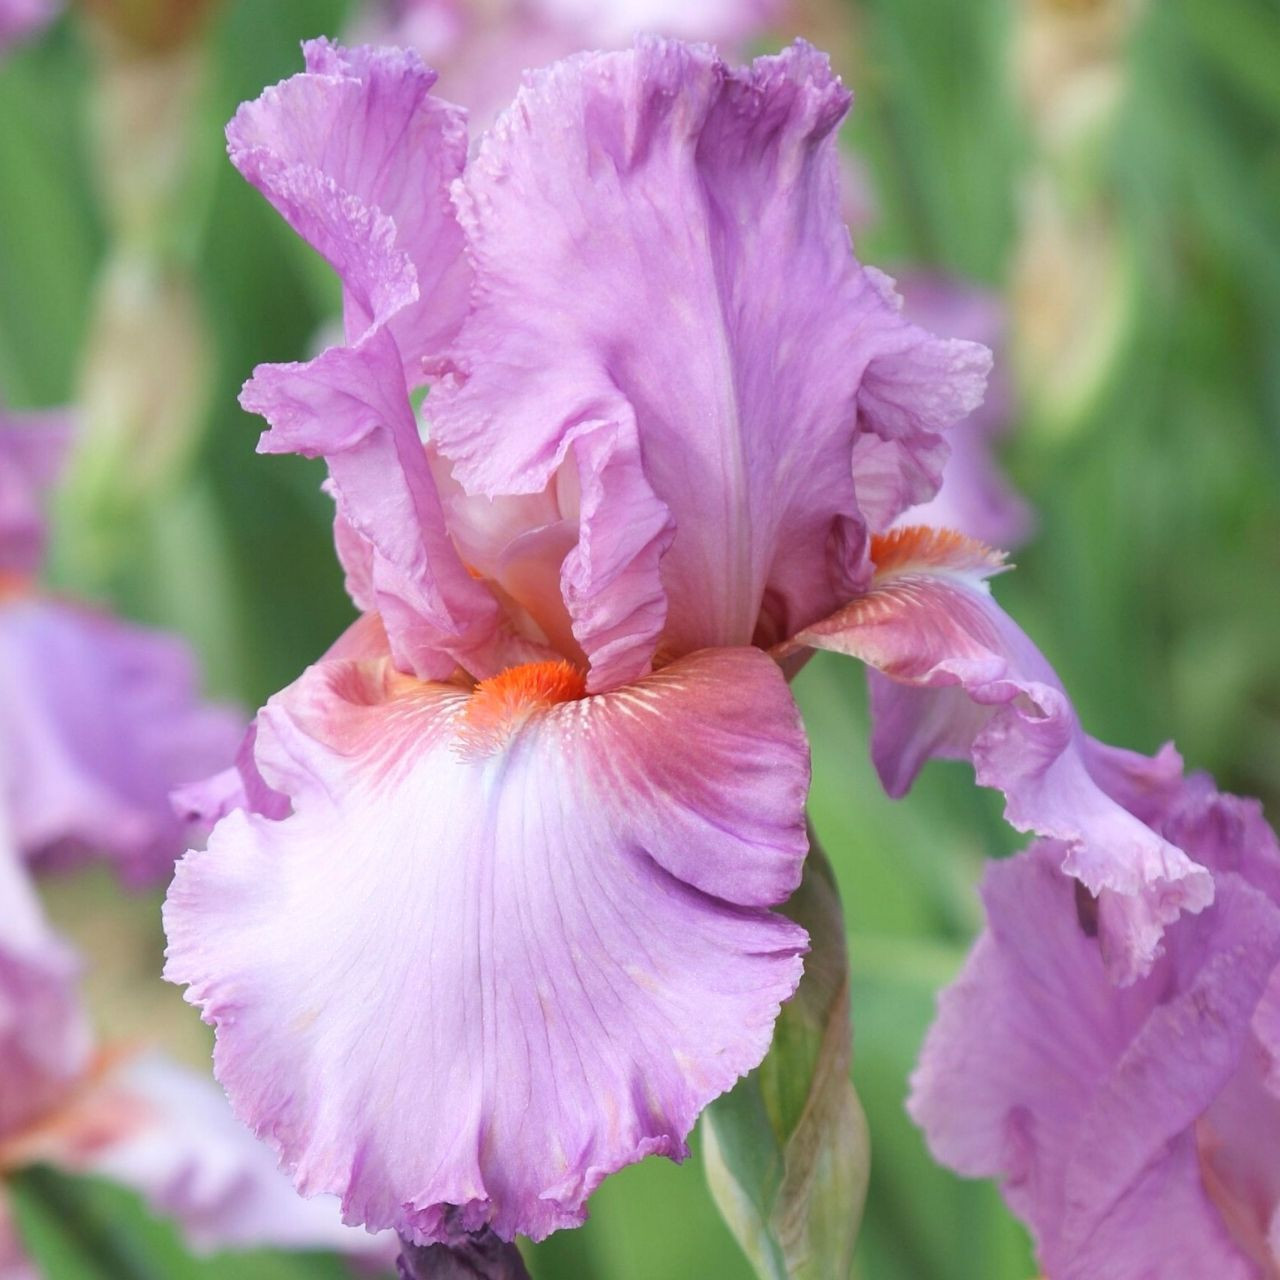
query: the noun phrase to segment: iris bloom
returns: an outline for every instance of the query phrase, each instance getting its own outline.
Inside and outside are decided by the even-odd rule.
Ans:
[[[132,1055],[117,1048],[95,1048],[76,990],[77,958],[46,922],[27,873],[0,829],[0,1083],[0,1280],[37,1280],[4,1201],[3,1178],[35,1162],[107,1178],[142,1193],[154,1210],[174,1217],[192,1244],[201,1249],[260,1246],[344,1250],[386,1259],[387,1242],[341,1226],[335,1202],[300,1200],[264,1149],[235,1120],[215,1084],[152,1053]]]
[[[244,722],[230,710],[201,703],[196,696],[197,675],[191,655],[178,639],[130,624],[89,607],[42,593],[37,582],[45,544],[44,499],[57,474],[70,434],[70,423],[59,414],[12,414],[0,410],[0,804],[16,847],[29,861],[61,865],[95,853],[107,856],[131,884],[163,881],[192,833],[174,814],[169,789],[198,779],[231,760]]]
[[[1184,781],[1172,755],[1126,803],[1165,838],[1178,843],[1212,874],[1217,894],[1212,907],[1169,928],[1164,955],[1146,977],[1124,991],[1110,983],[1097,944],[1091,908],[1059,870],[1063,850],[1049,840],[988,871],[984,888],[988,922],[961,976],[944,995],[914,1080],[910,1108],[940,1160],[970,1176],[999,1176],[1009,1205],[1032,1227],[1045,1273],[1057,1280],[1205,1280],[1255,1280],[1280,1274],[1280,849],[1256,802],[1219,794],[1205,776]]]
[[[820,54],[803,44],[731,71],[707,47],[646,40],[627,53],[582,55],[533,75],[470,160],[463,114],[430,95],[434,76],[410,53],[306,45],[307,70],[243,107],[229,127],[231,159],[343,277],[347,339],[308,363],[259,367],[242,399],[271,422],[262,449],[326,457],[348,587],[364,615],[326,656],[260,711],[239,807],[179,867],[167,902],[168,972],[219,1031],[214,1066],[239,1115],[276,1148],[302,1192],[339,1192],[348,1218],[425,1244],[489,1226],[505,1240],[581,1223],[590,1191],[610,1172],[653,1151],[679,1158],[698,1111],[763,1058],[778,1009],[800,978],[805,933],[773,911],[797,885],[806,848],[807,743],[785,677],[816,646],[854,653],[889,673],[878,694],[877,760],[896,791],[928,754],[971,754],[983,782],[1006,789],[1011,820],[1062,839],[1063,862],[1097,892],[1110,961],[1122,970],[1150,963],[1162,924],[1209,898],[1208,875],[1105,796],[1091,774],[1131,763],[1087,740],[1051,671],[985,589],[1000,557],[960,536],[915,527],[872,536],[936,490],[946,451],[941,432],[979,403],[989,355],[973,343],[937,339],[904,319],[889,280],[856,261],[840,211],[835,132],[850,99]],[[421,436],[410,396],[428,385]]]

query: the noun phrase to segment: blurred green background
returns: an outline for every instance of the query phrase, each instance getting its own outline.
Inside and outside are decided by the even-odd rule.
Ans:
[[[1088,152],[1081,197],[1104,215],[1117,251],[1097,305],[1126,317],[1094,383],[1065,416],[1026,388],[1003,458],[1037,513],[1038,531],[996,591],[1057,666],[1093,734],[1147,751],[1173,736],[1192,765],[1213,770],[1226,787],[1280,801],[1280,45],[1280,13],[1272,0],[1156,0],[1139,18],[1121,69],[1125,87],[1113,121]],[[350,15],[340,0],[239,0],[213,17],[210,71],[191,130],[193,172],[183,228],[165,251],[193,274],[214,350],[213,389],[194,463],[109,531],[110,552],[96,557],[73,539],[58,551],[57,585],[108,600],[128,615],[185,631],[203,655],[213,690],[253,708],[320,653],[351,617],[332,550],[320,468],[295,458],[255,458],[259,422],[239,412],[235,393],[256,362],[304,357],[336,303],[328,273],[224,160],[221,128],[238,103],[299,68],[299,38],[341,32]],[[1024,1238],[989,1185],[967,1184],[933,1167],[902,1109],[905,1084],[939,985],[954,972],[980,920],[973,887],[982,859],[1016,847],[993,797],[975,792],[964,767],[932,766],[905,803],[885,800],[868,765],[862,676],[853,664],[821,658],[797,682],[815,748],[814,818],[843,887],[854,973],[855,1077],[870,1120],[875,1163],[857,1265],[862,1280],[1029,1280],[1035,1270]],[[1008,65],[1020,6],[988,0],[863,0],[855,7],[808,16],[817,31],[847,25],[852,36],[840,54],[858,96],[845,141],[870,167],[879,213],[857,240],[861,257],[886,267],[930,265],[1005,289],[1023,229],[1019,194],[1036,150]],[[91,153],[97,108],[92,53],[72,16],[0,65],[0,389],[15,406],[61,405],[76,396],[96,282],[110,239]],[[749,1272],[713,1209],[696,1158],[681,1168],[652,1160],[609,1181],[595,1198],[590,1224],[531,1251],[536,1276],[744,1280]],[[280,1255],[194,1262],[125,1193],[39,1174],[18,1184],[21,1226],[50,1277],[229,1277],[245,1280],[346,1274],[337,1262]],[[155,902],[113,906],[101,877],[63,890],[54,912],[72,929],[120,910],[143,929],[140,968],[159,965]],[[100,983],[110,979],[111,926],[96,944]]]

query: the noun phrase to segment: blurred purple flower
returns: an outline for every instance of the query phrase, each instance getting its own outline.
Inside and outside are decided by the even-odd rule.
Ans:
[[[1005,316],[999,298],[963,281],[931,272],[904,276],[899,282],[908,318],[935,333],[982,343],[997,352],[983,405],[948,433],[950,452],[943,471],[943,484],[934,498],[900,517],[902,521],[955,529],[989,545],[1012,549],[1027,539],[1032,527],[1031,510],[999,471],[992,453],[996,443],[1009,429],[1013,412],[1012,392],[1004,359]]]
[[[0,0],[0,55],[15,44],[32,36],[54,19],[63,6],[58,0]]]
[[[653,1151],[680,1158],[697,1112],[764,1056],[778,1009],[798,981],[804,932],[771,911],[796,887],[806,849],[807,744],[780,665],[799,666],[811,645],[854,651],[902,682],[880,763],[898,785],[931,749],[968,750],[986,782],[1007,789],[1014,822],[1064,838],[1068,862],[1109,900],[1108,927],[1119,967],[1149,965],[1162,923],[1207,901],[1207,876],[1097,790],[1089,768],[1113,758],[1086,738],[1046,663],[991,600],[984,582],[1000,559],[961,537],[916,530],[870,540],[857,443],[871,436],[894,445],[896,499],[876,504],[875,530],[936,493],[946,451],[941,433],[979,403],[989,353],[972,343],[937,339],[904,319],[890,281],[855,260],[841,214],[835,131],[850,99],[819,53],[802,44],[735,72],[706,48],[645,40],[624,54],[578,56],[532,76],[470,160],[463,114],[429,95],[434,79],[413,54],[307,44],[307,70],[243,106],[228,130],[232,160],[343,277],[346,340],[305,364],[260,366],[242,398],[272,424],[260,447],[327,458],[348,588],[365,615],[327,656],[264,708],[236,771],[193,802],[224,813],[206,852],[181,862],[166,908],[171,977],[219,1030],[214,1065],[239,1114],[278,1149],[301,1190],[340,1192],[347,1221],[394,1227],[412,1243],[458,1243],[486,1226],[504,1240],[581,1223],[589,1194],[608,1173]],[[422,437],[410,393],[429,385]]]
[[[526,69],[542,66],[583,49],[610,50],[624,47],[640,34],[704,41],[737,51],[769,30],[785,12],[786,0],[617,0],[607,5],[585,0],[375,0],[367,6],[358,32],[363,40],[415,49],[427,64],[440,70],[442,96],[467,108],[475,132],[487,129],[511,100]]]
[[[1215,880],[1215,904],[1167,930],[1165,954],[1145,978],[1123,991],[1111,984],[1096,942],[1093,906],[1058,869],[1063,852],[1050,840],[988,870],[984,888],[988,923],[959,979],[943,994],[912,1085],[910,1109],[940,1161],[969,1176],[1000,1177],[1009,1206],[1032,1227],[1044,1271],[1055,1280],[1205,1280],[1252,1280],[1280,1273],[1280,849],[1256,802],[1220,794],[1204,775],[1182,781],[1172,756],[1165,776],[1124,797],[1141,819],[1203,863]]]
[[[216,1084],[154,1054],[134,1057],[118,1049],[96,1051],[76,992],[77,958],[45,921],[28,874],[0,829],[0,1085],[0,1174],[11,1173],[36,1162],[110,1179],[142,1193],[154,1211],[175,1217],[190,1243],[198,1249],[261,1247],[335,1249],[388,1262],[395,1255],[395,1238],[377,1238],[341,1225],[336,1201],[302,1201],[267,1151],[236,1122]],[[0,1190],[0,1277],[34,1277]]]
[[[57,866],[98,854],[108,856],[131,884],[163,881],[192,832],[173,812],[169,789],[201,777],[231,758],[244,727],[241,716],[198,702],[196,669],[186,648],[179,640],[126,623],[86,606],[48,596],[35,587],[45,541],[43,502],[70,436],[69,422],[62,415],[0,413],[0,799],[13,840],[24,857]]]

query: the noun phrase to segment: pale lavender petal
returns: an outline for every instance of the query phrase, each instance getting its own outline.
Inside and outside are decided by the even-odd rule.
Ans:
[[[154,1211],[178,1222],[189,1244],[202,1251],[265,1247],[338,1251],[369,1256],[390,1264],[399,1249],[394,1235],[376,1236],[342,1224],[336,1197],[300,1198],[270,1151],[236,1120],[220,1088],[210,1079],[151,1054],[120,1068],[114,1084],[134,1098],[139,1118],[126,1132],[76,1165],[77,1170],[109,1179],[141,1192]]]
[[[90,1055],[90,1034],[79,1003],[77,987],[79,967],[73,952],[52,930],[44,916],[32,884],[4,825],[6,816],[0,811],[0,994],[0,1166],[5,1143],[55,1105],[87,1067]],[[4,1240],[4,1226],[0,1221],[0,1241]]]
[[[733,72],[705,48],[644,40],[628,53],[577,57],[528,77],[516,103],[483,142],[454,191],[477,275],[472,310],[427,404],[432,439],[468,492],[495,497],[544,491],[577,443],[597,433],[640,451],[641,467],[628,478],[626,504],[643,508],[646,518],[616,530],[605,574],[566,564],[575,634],[592,660],[603,647],[615,664],[595,688],[644,672],[659,638],[670,653],[781,636],[835,608],[861,583],[863,539],[852,470],[854,441],[860,430],[928,450],[935,435],[979,400],[987,354],[968,343],[937,341],[902,319],[884,280],[854,259],[841,213],[835,131],[850,99],[821,56],[803,44]],[[661,507],[671,515],[676,537],[663,556],[654,538]],[[598,542],[600,519],[583,510],[580,537]],[[595,620],[602,612],[619,623],[601,632]],[[661,593],[669,600],[665,625],[655,604]]]
[[[679,1158],[697,1112],[763,1057],[778,1008],[798,980],[804,932],[769,910],[796,886],[806,845],[803,816],[809,753],[783,675],[765,654],[747,649],[684,658],[629,688],[583,700],[581,676],[554,665],[519,669],[475,691],[398,676],[387,662],[322,662],[260,715],[257,760],[269,784],[289,796],[294,813],[278,823],[237,811],[220,823],[207,850],[182,861],[166,906],[170,976],[218,1029],[215,1067],[239,1115],[278,1149],[301,1191],[340,1193],[347,1221],[397,1229],[422,1244],[491,1226],[504,1239],[581,1223],[588,1195],[606,1174],[653,1151]],[[570,700],[520,700],[547,680]]]
[[[820,624],[799,633],[791,647],[824,648],[858,657],[875,669],[872,673],[873,759],[889,794],[903,793],[927,758],[969,758],[979,783],[1005,792],[1007,820],[1015,827],[1062,841],[1063,868],[1101,900],[1101,940],[1112,975],[1124,983],[1146,972],[1160,952],[1161,932],[1184,911],[1200,911],[1212,898],[1212,876],[1110,796],[1090,769],[1103,750],[1086,736],[1057,676],[1032,642],[996,604],[984,579],[1003,567],[1000,557],[962,536],[925,528],[906,528],[877,540],[873,553],[878,569],[871,590]]]
[[[99,853],[109,858],[132,885],[165,880],[177,855],[188,845],[188,831],[171,806],[170,789],[207,776],[232,760],[243,733],[243,718],[233,711],[200,702],[193,658],[178,638],[145,629],[70,603],[31,597],[0,605],[0,784],[17,846],[26,857],[57,866]]]
[[[0,595],[4,590],[4,576],[29,577],[37,572],[43,559],[46,537],[45,506],[48,492],[57,478],[73,429],[70,417],[62,411],[37,411],[17,412],[0,408]]]
[[[946,438],[951,452],[945,466],[941,488],[932,500],[905,513],[909,523],[951,528],[992,545],[1013,549],[1026,539],[1032,526],[1030,508],[999,470],[994,457],[995,442],[1008,431],[1014,410],[1004,342],[1004,315],[998,298],[956,278],[924,273],[903,277],[899,282],[909,319],[940,336],[967,339],[992,348],[997,354],[983,404],[951,430]]]

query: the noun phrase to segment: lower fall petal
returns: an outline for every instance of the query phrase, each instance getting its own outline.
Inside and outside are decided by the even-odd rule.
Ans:
[[[778,1009],[798,982],[805,932],[769,910],[796,887],[807,842],[803,817],[809,757],[798,715],[777,666],[755,649],[698,654],[615,692],[587,698],[572,667],[519,668],[475,689],[412,681],[377,660],[319,663],[259,715],[257,759],[266,781],[293,804],[285,820],[233,812],[215,830],[208,850],[181,863],[166,908],[170,980],[190,984],[189,998],[219,1030],[214,1064],[239,1116],[276,1147],[302,1192],[341,1194],[347,1222],[394,1228],[415,1243],[450,1242],[487,1225],[504,1240],[581,1223],[587,1197],[605,1175],[653,1151],[679,1158],[698,1111],[764,1057]]]

